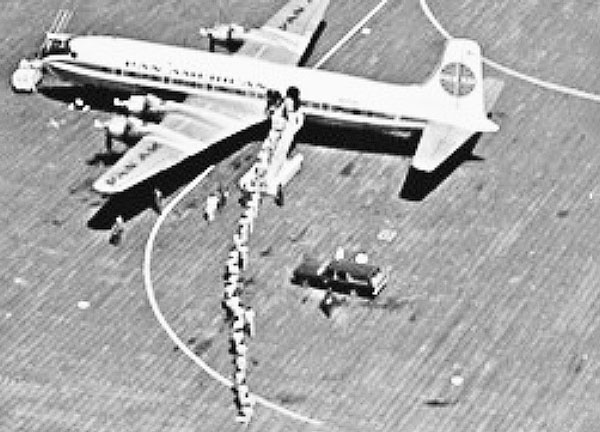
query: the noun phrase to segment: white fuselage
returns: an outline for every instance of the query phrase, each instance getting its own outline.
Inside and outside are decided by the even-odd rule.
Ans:
[[[55,74],[68,81],[101,87],[124,89],[135,92],[169,91],[226,98],[250,98],[257,101],[264,100],[268,89],[279,90],[283,95],[290,86],[298,87],[304,112],[310,117],[315,117],[334,122],[350,123],[387,128],[423,128],[429,120],[438,120],[445,115],[425,100],[421,85],[400,85],[380,82],[333,72],[277,64],[244,56],[213,53],[194,49],[108,36],[75,36],[69,42],[70,54],[48,54],[42,61]]]

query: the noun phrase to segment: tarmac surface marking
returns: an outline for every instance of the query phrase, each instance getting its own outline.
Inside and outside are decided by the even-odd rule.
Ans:
[[[598,103],[600,103],[600,95],[588,92],[582,90],[543,80],[523,73],[503,65],[488,58],[482,57],[483,62],[490,67],[505,74],[546,89]],[[449,39],[454,37],[442,26],[429,7],[426,0],[419,0],[420,5],[422,10],[430,22],[444,38]]]
[[[156,318],[169,337],[185,355],[206,372],[211,377],[223,385],[228,387],[232,387],[232,382],[212,368],[191,350],[179,337],[166,320],[159,307],[155,294],[152,282],[151,273],[151,260],[155,240],[160,228],[168,215],[182,199],[194,189],[214,168],[213,164],[190,183],[173,199],[166,205],[163,211],[157,219],[149,235],[145,248],[143,266],[144,283],[147,296],[153,312]],[[276,404],[260,396],[253,394],[256,401],[264,406],[296,420],[315,425],[322,425],[321,421],[310,418],[294,412]]]
[[[318,69],[333,55],[353,36],[375,15],[386,5],[388,0],[383,0],[377,5],[366,15],[337,42],[320,60],[316,62],[313,68]]]
[[[149,235],[145,249],[143,265],[144,282],[148,299],[154,314],[161,326],[170,338],[179,348],[183,353],[215,380],[228,387],[232,387],[232,382],[212,368],[193,352],[178,336],[168,323],[161,312],[155,296],[151,277],[151,260],[155,239],[162,224],[168,215],[183,198],[189,193],[215,168],[213,164],[202,173],[182,190],[174,199],[170,201],[157,219]],[[384,7],[388,0],[383,0],[366,15],[319,60],[313,67],[317,69],[323,64],[334,54],[379,11]],[[264,406],[296,420],[315,425],[323,425],[322,421],[299,414],[274,403],[258,395],[253,394],[257,402]]]

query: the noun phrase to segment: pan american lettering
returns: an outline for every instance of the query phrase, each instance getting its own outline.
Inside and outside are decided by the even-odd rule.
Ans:
[[[106,183],[111,186],[115,185],[118,181],[125,177],[138,166],[138,162],[140,164],[150,157],[158,150],[161,148],[161,144],[155,141],[151,141],[139,154],[137,159],[129,162],[123,166],[121,170],[114,173],[114,175],[106,179]]]

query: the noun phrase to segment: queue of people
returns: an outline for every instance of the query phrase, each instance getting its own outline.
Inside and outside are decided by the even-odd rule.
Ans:
[[[249,390],[247,382],[247,346],[246,339],[255,335],[255,313],[252,308],[243,305],[240,297],[243,291],[243,280],[241,273],[248,268],[249,254],[249,249],[248,245],[249,237],[254,228],[254,221],[258,215],[258,210],[261,198],[260,177],[265,171],[257,170],[255,180],[249,194],[248,199],[244,200],[244,209],[238,223],[237,229],[233,236],[233,244],[228,255],[224,276],[225,280],[223,306],[226,313],[226,317],[231,323],[231,351],[233,355],[234,371],[233,378],[233,388],[236,406],[238,410],[236,421],[243,423],[248,423],[253,415],[255,402]]]
[[[243,305],[241,297],[244,288],[242,272],[248,269],[249,255],[248,239],[254,228],[254,223],[258,215],[263,192],[266,190],[266,176],[276,148],[284,130],[299,105],[288,94],[284,100],[277,93],[269,93],[268,98],[268,111],[271,117],[272,127],[259,152],[256,163],[253,167],[250,180],[244,189],[243,210],[233,237],[233,244],[228,254],[224,275],[224,290],[222,303],[227,319],[231,324],[231,332],[230,341],[234,367],[233,380],[233,391],[238,412],[235,420],[241,423],[249,423],[253,414],[255,401],[249,390],[247,382],[248,353],[247,338],[255,336],[255,312],[251,307]],[[207,198],[205,216],[208,222],[213,220],[221,199],[218,194],[212,194]]]

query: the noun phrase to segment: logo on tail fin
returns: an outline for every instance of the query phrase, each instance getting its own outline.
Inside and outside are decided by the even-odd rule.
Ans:
[[[475,73],[467,66],[461,63],[452,62],[445,65],[440,72],[440,83],[443,89],[452,96],[465,96],[471,93],[474,89],[476,85]]]

